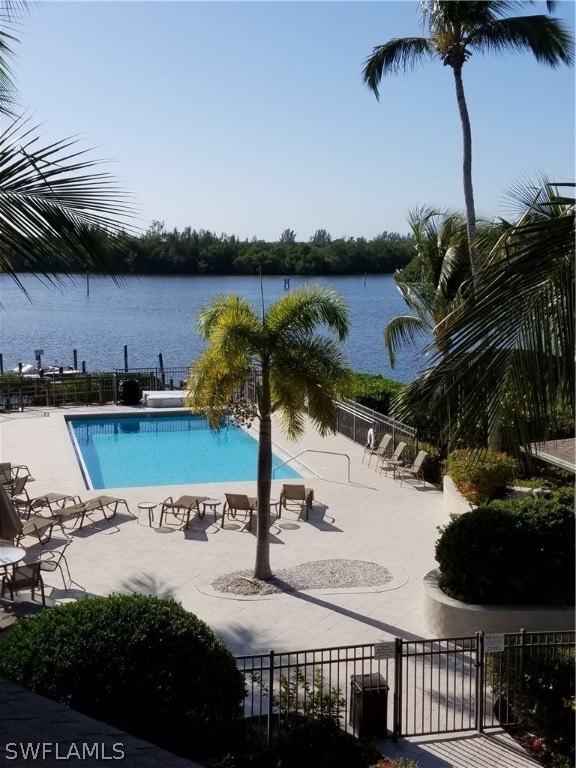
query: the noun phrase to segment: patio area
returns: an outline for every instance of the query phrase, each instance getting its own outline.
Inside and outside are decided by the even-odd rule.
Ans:
[[[256,482],[137,488],[106,489],[106,495],[125,497],[135,518],[122,511],[107,521],[98,516],[73,533],[74,543],[67,556],[73,578],[91,595],[133,591],[173,597],[205,621],[239,654],[387,640],[399,635],[408,639],[429,636],[421,622],[421,580],[434,565],[434,547],[438,526],[446,522],[440,490],[412,481],[400,483],[362,463],[363,448],[342,436],[320,437],[310,426],[300,443],[288,443],[277,427],[272,438],[280,449],[292,456],[308,449],[300,458],[310,472],[305,484],[314,488],[314,504],[308,521],[298,520],[296,512],[284,510],[281,519],[272,514],[271,539],[272,570],[291,568],[304,563],[329,560],[360,560],[383,566],[393,575],[390,581],[379,587],[355,587],[247,597],[218,592],[211,585],[215,579],[234,571],[253,568],[255,553],[255,525],[251,533],[233,525],[220,526],[221,505],[216,525],[210,509],[202,520],[193,519],[187,532],[164,525],[158,529],[159,505],[151,528],[147,511],[138,511],[138,502],[160,502],[167,497],[187,494],[207,496],[224,501],[224,492],[256,494]],[[82,409],[56,409],[3,416],[0,424],[2,459],[28,465],[35,479],[27,488],[32,497],[55,491],[90,499],[103,492],[87,491],[65,426],[64,413],[82,414]],[[46,589],[49,603],[81,597],[81,590],[65,592],[55,577]],[[121,413],[125,408],[89,408],[88,413]],[[273,481],[272,497],[278,499],[283,481]]]
[[[308,469],[305,485],[314,488],[314,502],[308,521],[297,519],[297,512],[283,511],[281,519],[271,518],[271,563],[274,571],[320,561],[362,561],[386,568],[390,577],[381,586],[299,591],[263,596],[244,596],[219,592],[211,585],[217,577],[254,567],[256,527],[250,532],[234,525],[219,526],[225,491],[256,495],[256,482],[138,488],[106,489],[105,494],[126,498],[132,514],[127,514],[122,506],[112,520],[86,520],[83,528],[73,533],[74,544],[66,552],[72,576],[84,589],[63,590],[57,573],[46,579],[48,604],[59,603],[91,594],[104,595],[114,592],[137,592],[175,598],[213,628],[237,655],[380,642],[399,636],[407,640],[432,637],[422,624],[422,578],[435,565],[434,547],[439,527],[447,522],[440,490],[419,481],[399,482],[362,462],[363,447],[341,436],[320,437],[310,426],[299,444],[288,443],[277,427],[272,435],[278,449],[292,455],[308,450],[300,459]],[[55,491],[90,499],[103,492],[86,490],[64,420],[64,413],[121,413],[125,408],[31,410],[22,414],[0,415],[1,459],[28,465],[35,479],[29,488],[31,497]],[[537,765],[508,735],[499,730],[488,734],[470,733],[404,739],[381,744],[386,754],[415,760],[420,768],[482,768],[490,764],[526,768]],[[203,520],[193,519],[187,532],[170,526],[158,527],[160,506],[155,507],[152,527],[146,509],[138,510],[139,502],[160,502],[167,497],[185,494],[208,496],[222,501],[216,524],[209,508]],[[10,739],[21,733],[31,717],[48,705],[44,700],[19,688],[11,700],[9,719]],[[143,765],[163,764],[156,749],[137,743],[129,747],[128,764]],[[44,719],[47,738],[69,740],[78,718],[71,712],[73,726],[62,722],[57,710],[54,718]],[[278,500],[283,481],[273,480],[272,497]],[[21,723],[15,707],[27,713]]]

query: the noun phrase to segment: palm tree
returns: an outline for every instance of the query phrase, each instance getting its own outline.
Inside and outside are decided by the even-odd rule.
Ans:
[[[111,272],[108,248],[110,235],[123,233],[125,220],[133,214],[129,197],[111,175],[103,171],[91,172],[97,162],[84,157],[87,152],[78,148],[75,140],[63,140],[41,147],[34,128],[28,129],[24,121],[17,120],[0,134],[0,272],[6,273],[22,287],[17,271],[28,271],[49,276],[57,269],[63,273],[84,270]]]
[[[560,20],[544,15],[535,15],[501,18],[506,12],[529,3],[509,0],[491,0],[478,2],[471,0],[420,0],[422,23],[428,26],[428,37],[397,38],[375,47],[371,56],[365,60],[363,80],[379,99],[379,86],[382,76],[409,70],[425,58],[438,60],[452,69],[462,129],[463,145],[463,181],[468,238],[474,277],[480,268],[474,245],[476,233],[476,218],[472,179],[472,142],[470,121],[464,91],[462,75],[463,66],[473,52],[529,51],[540,61],[555,68],[562,62],[570,65],[573,61],[573,39]],[[556,3],[547,2],[547,7],[550,12]]]
[[[430,208],[421,208],[410,212],[409,222],[414,238],[417,255],[405,268],[396,271],[394,275],[396,284],[405,302],[414,314],[398,316],[389,321],[384,331],[384,339],[391,365],[395,366],[396,354],[400,346],[415,344],[417,337],[427,333],[432,333],[436,347],[444,355],[450,347],[450,323],[454,310],[465,300],[467,284],[470,276],[470,264],[466,234],[465,218],[459,213],[438,212]]]
[[[58,268],[59,272],[86,270],[111,271],[108,253],[108,237],[112,234],[121,234],[133,212],[129,197],[112,175],[100,170],[92,170],[99,164],[87,156],[87,150],[80,149],[76,141],[68,139],[42,146],[35,128],[30,128],[26,120],[15,118],[0,134],[0,271],[9,275],[24,289],[17,276],[19,270],[41,273],[48,277]],[[15,91],[8,66],[19,18],[29,9],[31,3],[6,0],[0,4],[0,116],[14,117]]]
[[[423,411],[458,414],[456,421],[446,419],[445,436],[450,440],[479,438],[488,423],[502,422],[511,435],[512,441],[526,447],[533,441],[555,436],[562,425],[573,430],[575,379],[574,350],[575,273],[574,258],[575,224],[575,199],[558,193],[559,186],[543,180],[536,186],[526,183],[518,185],[513,195],[524,210],[515,222],[501,221],[491,233],[477,284],[473,303],[468,303],[451,325],[453,341],[450,351],[443,357],[437,352],[432,361],[433,366],[403,390],[395,414],[406,420]],[[483,241],[479,238],[478,246],[483,251]]]
[[[217,427],[224,415],[230,413],[235,395],[255,375],[255,415],[259,420],[259,446],[257,472],[257,546],[254,576],[262,580],[272,576],[269,553],[270,494],[272,471],[272,415],[277,414],[282,427],[290,439],[296,439],[303,433],[305,412],[322,435],[335,430],[335,397],[345,394],[351,385],[353,375],[337,342],[343,341],[349,330],[348,313],[341,296],[326,287],[305,286],[287,294],[260,315],[248,301],[235,295],[218,296],[199,314],[199,329],[208,346],[191,367],[187,387],[187,405],[195,411],[204,413],[212,426]],[[324,327],[331,335],[316,333],[319,326]]]

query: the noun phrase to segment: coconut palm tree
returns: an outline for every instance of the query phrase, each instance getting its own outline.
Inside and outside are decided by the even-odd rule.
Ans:
[[[351,385],[353,375],[338,343],[344,340],[349,330],[348,312],[341,296],[326,287],[305,286],[286,294],[261,314],[246,300],[236,295],[217,296],[199,315],[199,329],[208,346],[192,365],[187,383],[187,404],[192,410],[204,413],[212,426],[218,426],[222,417],[231,411],[235,394],[255,376],[255,415],[259,422],[259,446],[257,470],[257,545],[254,577],[267,580],[272,575],[269,554],[270,494],[272,471],[272,415],[277,414],[281,426],[290,439],[296,439],[303,433],[305,412],[322,435],[335,431],[335,397],[345,394]]]
[[[488,423],[501,422],[519,445],[528,446],[532,441],[546,439],[563,426],[573,429],[575,381],[574,348],[575,275],[574,256],[575,228],[575,199],[558,191],[560,187],[544,180],[535,186],[526,182],[519,185],[513,194],[524,210],[515,222],[500,221],[491,233],[479,275],[473,303],[468,303],[451,325],[452,344],[447,356],[436,352],[430,369],[403,390],[395,414],[406,420],[423,411],[457,415],[457,419],[445,419],[445,436],[449,440],[482,438]],[[477,245],[484,250],[480,237]]]
[[[473,274],[477,273],[480,265],[475,251],[476,221],[472,179],[472,142],[470,121],[464,91],[462,73],[464,65],[473,52],[530,51],[538,61],[556,67],[562,62],[570,65],[574,60],[572,36],[560,20],[544,15],[505,17],[505,13],[530,3],[510,0],[491,0],[478,2],[471,0],[420,0],[422,23],[428,27],[428,36],[393,39],[374,48],[371,56],[366,59],[363,71],[364,81],[378,98],[380,81],[383,76],[413,69],[416,64],[427,58],[438,61],[452,69],[463,136],[463,183],[468,236]],[[550,12],[555,4],[547,1],[547,7]]]
[[[28,271],[48,276],[56,270],[63,273],[83,270],[110,271],[108,252],[109,235],[121,233],[133,210],[128,195],[111,175],[103,171],[92,171],[97,162],[86,157],[86,150],[80,150],[74,140],[65,140],[42,146],[34,128],[27,128],[25,121],[17,120],[0,134],[0,272],[6,273],[22,287],[17,271]]]
[[[108,255],[108,235],[122,233],[133,213],[129,197],[111,174],[94,168],[98,165],[72,138],[43,145],[35,129],[25,119],[15,118],[0,133],[0,273],[6,273],[22,287],[17,274],[19,270],[51,275],[57,266],[59,272],[86,270],[111,271]],[[11,77],[9,62],[19,20],[32,4],[15,0],[0,1],[0,116],[14,118],[15,89]]]
[[[405,268],[396,271],[394,275],[396,284],[406,304],[414,314],[398,316],[389,321],[384,331],[384,339],[392,368],[395,364],[397,350],[405,345],[413,345],[422,334],[432,334],[436,347],[443,354],[449,350],[451,337],[449,320],[454,317],[455,310],[465,299],[470,273],[470,264],[466,233],[465,218],[460,213],[439,212],[429,208],[422,208],[409,212],[409,222],[414,238],[417,255]]]

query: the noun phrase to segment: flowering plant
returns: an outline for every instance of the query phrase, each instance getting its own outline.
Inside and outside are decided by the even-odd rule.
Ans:
[[[507,485],[513,479],[518,468],[516,460],[504,453],[492,451],[485,449],[458,449],[449,454],[445,467],[446,473],[451,477],[461,494],[470,502],[477,504],[503,496]]]

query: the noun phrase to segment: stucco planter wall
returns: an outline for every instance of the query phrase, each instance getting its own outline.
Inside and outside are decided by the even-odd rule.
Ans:
[[[449,597],[442,592],[438,586],[439,570],[432,570],[423,579],[423,623],[429,631],[438,637],[451,637],[466,636],[481,630],[487,633],[495,633],[518,632],[521,628],[530,631],[573,631],[575,622],[575,614],[574,607],[566,608],[558,608],[546,606],[523,606],[477,605],[466,604]]]
[[[461,514],[475,508],[476,505],[470,503],[458,490],[454,482],[450,476],[444,474],[443,479],[443,504],[444,512],[448,515],[457,514]]]

